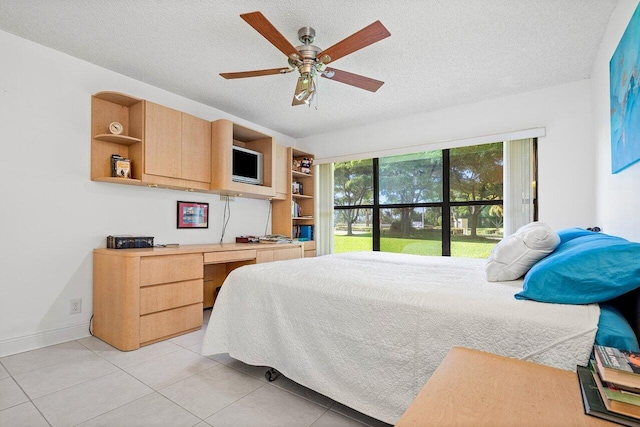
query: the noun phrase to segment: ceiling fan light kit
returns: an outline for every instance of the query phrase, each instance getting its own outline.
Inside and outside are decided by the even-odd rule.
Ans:
[[[317,92],[317,76],[319,76],[373,92],[377,91],[384,82],[359,75],[327,67],[327,64],[390,36],[389,31],[378,21],[373,23],[330,47],[324,50],[312,44],[315,40],[316,32],[312,27],[303,27],[298,30],[298,40],[304,44],[294,47],[259,11],[239,15],[257,31],[277,48],[287,56],[289,68],[276,68],[243,72],[223,73],[219,74],[226,79],[231,79],[262,76],[276,74],[284,74],[294,71],[298,71],[299,75],[294,94],[292,105],[310,104]]]

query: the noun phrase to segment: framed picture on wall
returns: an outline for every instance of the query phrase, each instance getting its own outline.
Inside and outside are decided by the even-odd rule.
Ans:
[[[177,229],[208,228],[208,219],[209,203],[204,203],[195,202],[177,201]]]

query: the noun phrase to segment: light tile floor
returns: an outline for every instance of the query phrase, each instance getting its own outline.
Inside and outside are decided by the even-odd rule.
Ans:
[[[267,426],[326,427],[389,426],[384,423],[366,416],[296,383],[281,375],[271,384],[264,378],[266,368],[247,365],[224,354],[204,357],[199,354],[210,311],[205,309],[203,329],[144,347],[132,352],[121,352],[93,336],[19,354],[0,358],[0,426],[119,426],[198,426]]]

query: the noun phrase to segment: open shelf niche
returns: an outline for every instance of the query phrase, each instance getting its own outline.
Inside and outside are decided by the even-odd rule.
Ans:
[[[143,185],[141,178],[143,171],[143,147],[144,119],[144,100],[115,92],[99,92],[92,96],[92,106],[91,133],[92,137],[91,156],[91,179],[97,181],[114,182],[133,185]],[[114,153],[131,160],[131,179],[111,177],[111,157]],[[109,125],[113,122],[118,122],[123,125],[123,132],[119,135],[109,133]]]
[[[243,196],[267,199],[272,199],[275,195],[274,172],[276,168],[275,147],[275,142],[273,137],[259,132],[224,119],[212,121],[212,163],[217,166],[212,170],[211,183],[211,190],[222,195],[235,196]],[[238,182],[232,180],[233,167],[232,163],[233,157],[232,146],[237,145],[263,154],[263,185],[256,185]]]

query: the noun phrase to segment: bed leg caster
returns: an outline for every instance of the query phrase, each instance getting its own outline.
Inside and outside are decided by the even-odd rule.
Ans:
[[[278,371],[273,368],[269,368],[265,374],[265,378],[270,382],[275,381],[280,374]]]

